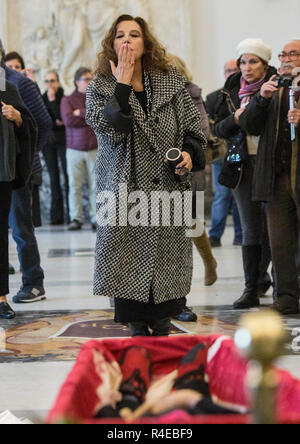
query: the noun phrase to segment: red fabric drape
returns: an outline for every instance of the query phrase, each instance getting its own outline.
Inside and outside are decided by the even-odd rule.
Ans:
[[[240,356],[235,347],[233,340],[215,335],[203,337],[199,336],[180,336],[165,338],[138,338],[114,340],[91,341],[84,345],[72,370],[62,387],[54,405],[47,418],[47,423],[54,423],[63,420],[68,420],[82,423],[123,424],[123,420],[93,420],[95,408],[99,401],[96,391],[101,383],[101,376],[97,375],[94,364],[94,350],[101,351],[105,358],[110,362],[114,360],[119,361],[125,350],[133,346],[141,346],[149,349],[153,362],[153,376],[160,376],[171,372],[176,369],[179,363],[189,350],[202,341],[209,349],[206,373],[212,395],[225,405],[235,405],[247,409],[248,403],[245,385],[245,380],[247,369],[247,361]],[[277,412],[278,422],[289,423],[300,423],[300,382],[286,372],[278,370],[279,382],[277,397]],[[139,424],[208,424],[212,423],[243,424],[251,422],[251,417],[242,415],[232,416],[206,416],[202,417],[189,415],[185,412],[177,411],[160,418],[144,418],[138,421]]]

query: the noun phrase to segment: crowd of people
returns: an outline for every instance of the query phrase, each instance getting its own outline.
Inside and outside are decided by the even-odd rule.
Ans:
[[[102,43],[95,72],[89,67],[79,67],[74,76],[74,92],[66,97],[55,68],[45,74],[45,91],[42,95],[31,70],[26,68],[23,58],[16,51],[6,54],[1,44],[0,60],[6,83],[1,95],[0,131],[3,144],[0,151],[0,198],[1,202],[0,233],[0,318],[11,319],[16,315],[7,301],[9,268],[8,247],[8,226],[17,245],[23,284],[12,302],[21,304],[45,300],[44,275],[34,228],[40,225],[39,190],[42,169],[40,155],[44,157],[50,177],[51,189],[50,225],[68,224],[69,231],[81,230],[84,222],[82,189],[87,178],[89,189],[89,212],[91,229],[97,233],[95,255],[94,294],[114,299],[115,321],[130,325],[132,336],[168,336],[171,317],[186,322],[197,321],[197,316],[186,304],[191,287],[193,268],[192,248],[194,243],[203,261],[205,269],[205,286],[213,285],[217,279],[217,264],[212,249],[220,247],[228,215],[232,211],[234,223],[234,245],[241,246],[246,288],[239,299],[233,303],[233,309],[249,309],[260,305],[260,298],[273,286],[273,309],[284,315],[299,313],[299,251],[300,194],[299,168],[300,88],[294,87],[294,103],[291,107],[291,85],[300,70],[300,40],[288,41],[279,55],[280,69],[271,66],[272,50],[263,40],[256,38],[243,40],[238,46],[236,59],[227,62],[224,71],[226,84],[203,100],[201,89],[192,82],[192,77],[183,61],[167,52],[154,36],[145,20],[123,14],[114,22]],[[208,236],[206,230],[192,239],[186,236],[187,223],[180,226],[108,224],[104,226],[97,224],[97,214],[106,205],[97,198],[103,191],[116,195],[116,208],[122,205],[118,185],[125,183],[130,191],[142,190],[150,200],[151,193],[160,191],[181,193],[183,204],[185,191],[205,191],[205,150],[211,137],[226,141],[227,155],[213,163],[215,197],[212,206],[211,228]],[[173,172],[166,160],[166,153],[173,147],[180,148],[181,157]],[[193,220],[197,219],[195,199],[193,199]],[[180,209],[174,205],[171,210],[174,217]],[[295,138],[291,137],[291,129],[295,129]],[[61,171],[64,178],[64,187],[61,182]],[[272,264],[272,276],[267,272]]]

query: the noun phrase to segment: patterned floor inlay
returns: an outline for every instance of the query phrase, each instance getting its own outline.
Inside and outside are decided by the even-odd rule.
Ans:
[[[29,312],[19,313],[13,321],[1,321],[0,334],[0,363],[25,362],[69,361],[75,359],[82,345],[90,339],[115,338],[122,338],[129,337],[129,329],[125,326],[115,323],[113,310],[87,310],[83,311],[72,311]],[[245,312],[232,310],[231,306],[207,306],[193,308],[198,315],[198,321],[194,323],[173,322],[173,329],[172,334],[181,334],[186,333],[202,335],[219,334],[233,337],[235,333],[241,317]],[[286,328],[289,335],[289,342],[286,348],[286,356],[300,355],[300,315],[285,317]]]
[[[124,338],[130,336],[129,329],[125,326],[115,323],[113,310],[87,310],[78,312],[30,312],[18,313],[18,315],[13,321],[2,321],[0,331],[0,363],[21,362],[31,362],[64,361],[75,360],[82,345],[90,339],[117,338]],[[185,331],[173,326],[172,334],[184,334]]]

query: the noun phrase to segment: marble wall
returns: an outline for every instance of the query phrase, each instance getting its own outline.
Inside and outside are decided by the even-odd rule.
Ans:
[[[220,87],[224,83],[223,68],[225,61],[236,57],[236,48],[239,42],[246,38],[262,38],[273,48],[272,64],[278,68],[279,63],[277,56],[286,42],[295,39],[300,39],[299,25],[300,9],[300,0],[194,0],[193,4],[192,25],[193,33],[194,63],[193,68],[196,82],[202,86],[205,94]]]

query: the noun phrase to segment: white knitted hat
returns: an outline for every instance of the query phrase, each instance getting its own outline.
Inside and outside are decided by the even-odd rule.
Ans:
[[[272,55],[272,49],[268,46],[266,45],[262,39],[253,38],[249,38],[249,39],[244,40],[238,45],[237,50],[237,58],[239,59],[242,55],[247,54],[251,54],[255,55],[259,57],[263,60],[267,62],[271,61]]]

